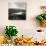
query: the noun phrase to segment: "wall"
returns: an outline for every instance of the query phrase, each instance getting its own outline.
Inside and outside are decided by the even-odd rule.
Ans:
[[[0,0],[0,34],[2,32],[3,34],[5,26],[8,25],[15,25],[17,27],[18,31],[19,31],[18,36],[21,36],[23,34],[25,36],[32,36],[30,35],[34,33],[31,32],[34,32],[35,34],[36,30],[37,29],[42,29],[46,30],[45,28],[39,27],[38,23],[36,21],[35,17],[36,15],[41,13],[40,6],[45,5],[46,5],[46,0],[19,0],[21,1],[17,0],[18,1],[14,0]],[[9,1],[13,1],[14,2],[15,1],[16,2],[20,1],[18,2],[27,2],[27,16],[26,14],[27,17],[26,18],[28,19],[24,20],[14,20],[12,21],[8,20],[8,3]]]

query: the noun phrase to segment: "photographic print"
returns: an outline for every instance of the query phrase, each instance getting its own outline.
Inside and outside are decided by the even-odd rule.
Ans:
[[[26,20],[26,3],[24,2],[16,2],[12,3],[14,2],[9,2],[8,5],[8,19],[11,20]]]

